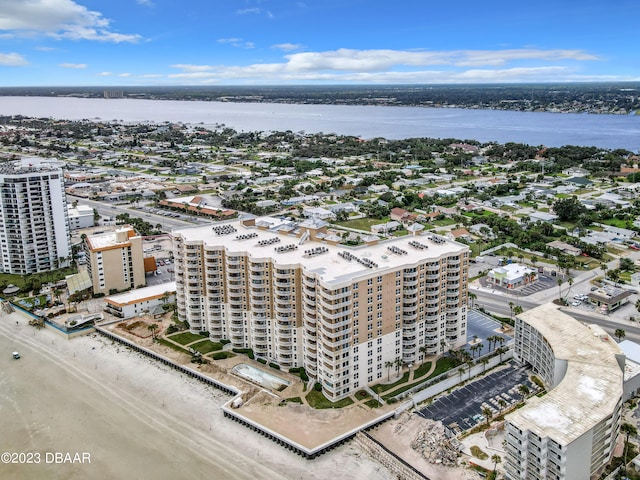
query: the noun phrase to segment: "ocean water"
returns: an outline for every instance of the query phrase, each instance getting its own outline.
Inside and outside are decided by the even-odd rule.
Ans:
[[[501,143],[513,142],[552,147],[567,145],[594,146],[609,149],[623,148],[635,152],[640,152],[640,115],[576,114],[447,108],[277,104],[127,99],[87,99],[68,97],[0,97],[0,115],[20,115],[75,120],[80,119],[128,122],[163,122],[199,124],[209,127],[224,125],[239,131],[285,131],[350,135],[368,139],[379,137],[390,139],[420,137],[465,139]]]

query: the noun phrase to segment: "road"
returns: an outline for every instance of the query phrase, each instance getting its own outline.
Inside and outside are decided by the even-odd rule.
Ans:
[[[119,214],[126,213],[133,217],[137,217],[146,221],[154,225],[162,225],[162,230],[169,232],[174,229],[186,227],[199,223],[210,223],[205,219],[183,219],[168,217],[163,215],[159,215],[134,208],[132,204],[124,205],[117,205],[70,195],[66,197],[71,201],[77,201],[81,204],[87,205],[97,210],[102,217],[114,217]]]
[[[504,317],[509,317],[511,314],[510,302],[520,306],[525,310],[531,309],[545,302],[537,301],[525,298],[520,298],[494,293],[484,290],[472,290],[477,297],[475,300],[475,306],[483,308],[488,311]],[[616,329],[622,328],[625,332],[625,338],[640,343],[640,327],[632,324],[627,320],[618,319],[614,317],[606,317],[600,314],[590,313],[570,308],[563,308],[563,312],[572,317],[582,322],[598,325],[613,336]],[[550,295],[555,298],[555,289]],[[554,300],[551,297],[548,301]]]

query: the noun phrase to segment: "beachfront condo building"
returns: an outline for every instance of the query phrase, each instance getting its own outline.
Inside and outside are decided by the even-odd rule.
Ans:
[[[581,480],[598,477],[612,456],[620,428],[623,398],[623,381],[625,366],[625,355],[608,334],[596,325],[584,325],[561,311],[554,304],[546,304],[518,315],[516,319],[514,358],[531,366],[536,376],[542,380],[548,392],[545,396],[531,398],[524,406],[505,417],[506,456],[504,460],[505,478],[511,480]]]
[[[208,332],[212,341],[227,339],[237,348],[251,348],[255,356],[277,364],[282,368],[303,367],[310,378],[321,384],[325,396],[334,401],[397,373],[401,366],[414,364],[466,343],[469,247],[434,235],[405,236],[383,241],[364,235],[364,245],[353,247],[341,245],[342,237],[329,229],[323,220],[309,219],[301,223],[265,217],[183,229],[173,231],[177,306],[180,320],[188,322],[191,332]]]
[[[88,258],[87,268],[92,282],[94,293],[115,293],[146,285],[144,264],[143,239],[131,226],[121,226],[113,231],[92,235],[88,235],[85,239],[84,247]]]
[[[70,232],[62,171],[59,167],[52,165],[28,163],[29,159],[16,162],[7,162],[0,165],[0,249],[1,255],[0,266],[3,272],[17,274],[30,274],[53,270],[68,264],[71,255]]]

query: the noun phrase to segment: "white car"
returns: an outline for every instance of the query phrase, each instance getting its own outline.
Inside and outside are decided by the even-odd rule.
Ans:
[[[571,305],[575,307],[580,306],[582,302],[577,300],[571,303]]]

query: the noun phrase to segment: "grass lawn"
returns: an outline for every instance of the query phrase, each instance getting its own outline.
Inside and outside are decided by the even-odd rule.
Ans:
[[[373,390],[379,393],[387,391],[397,387],[407,382],[409,377],[409,372],[405,372],[403,376],[397,381],[391,384],[380,384],[373,386]]]
[[[184,332],[180,333],[174,334],[167,336],[172,340],[183,345],[186,345],[192,342],[203,339],[203,336],[189,332]]]
[[[189,354],[188,350],[173,343],[168,341],[165,339],[160,337],[156,337],[156,341],[159,343],[179,352],[185,353]]]
[[[365,231],[369,233],[371,231],[370,226],[374,225],[386,223],[390,221],[390,217],[385,217],[381,219],[374,219],[366,217],[352,220],[348,220],[343,222],[336,222],[337,225],[342,226],[349,228],[361,230]]]
[[[337,402],[332,402],[327,399],[322,393],[315,390],[312,390],[307,394],[306,399],[309,405],[313,408],[319,409],[338,408],[343,408],[352,404],[353,404],[353,400],[349,397],[348,397]]]
[[[47,282],[60,280],[64,279],[66,275],[77,273],[77,268],[66,267],[58,270],[25,276],[18,274],[14,274],[4,273],[0,274],[0,285],[4,284],[5,285],[12,284],[18,287],[23,288],[25,285],[25,280],[28,280],[32,276],[37,279],[43,284]]]
[[[414,372],[414,378],[418,378],[424,375],[428,372],[432,365],[432,362],[425,362],[417,368]]]
[[[624,228],[628,229],[628,228],[632,227],[632,222],[625,220],[618,219],[614,218],[609,218],[609,219],[601,221],[601,223],[619,228]]]
[[[223,346],[220,342],[213,342],[206,339],[202,341],[189,346],[198,351],[202,354],[210,353],[210,352],[222,350]]]
[[[357,400],[361,400],[365,399],[370,398],[370,394],[366,391],[364,390],[360,390],[356,392],[355,396]]]
[[[431,224],[435,226],[447,226],[456,224],[456,221],[450,218],[444,218],[446,219],[436,220],[432,221]]]
[[[382,404],[375,399],[371,399],[364,403],[366,405],[371,408],[379,408],[381,405]]]

